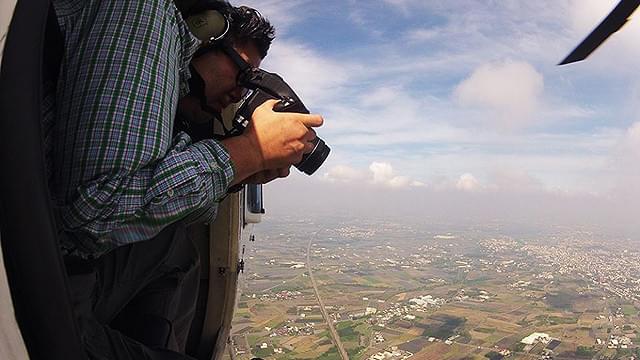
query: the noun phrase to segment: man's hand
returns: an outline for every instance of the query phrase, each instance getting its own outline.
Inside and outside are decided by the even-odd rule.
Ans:
[[[282,178],[287,177],[290,173],[290,167],[285,168],[269,170],[264,170],[254,174],[245,179],[242,183],[247,184],[265,184],[274,180],[278,178]]]
[[[229,152],[235,167],[236,174],[233,184],[241,183],[250,176],[262,172],[266,172],[256,177],[263,180],[267,179],[272,180],[276,177],[283,177],[287,175],[289,167],[300,162],[304,153],[312,152],[314,145],[310,142],[317,136],[311,128],[321,126],[324,121],[320,115],[278,112],[272,110],[278,100],[268,100],[254,111],[250,124],[242,135],[227,139],[222,142]],[[273,173],[279,169],[287,169],[286,175],[282,176],[286,172]]]
[[[268,100],[254,111],[251,121],[244,134],[250,139],[261,158],[263,169],[274,169],[286,167],[300,162],[304,153],[312,151],[313,147],[309,142],[315,138],[317,134],[310,128],[322,126],[323,120],[321,116],[295,113],[274,112],[273,108],[278,100]]]

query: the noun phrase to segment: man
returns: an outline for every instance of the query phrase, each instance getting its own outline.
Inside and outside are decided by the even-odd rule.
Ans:
[[[207,85],[203,90],[207,103],[207,110],[219,113],[230,104],[240,101],[244,89],[236,83],[238,69],[225,52],[214,46],[212,51],[204,52],[202,48],[192,61],[192,68],[199,81],[191,81],[191,88],[198,87],[198,83],[203,82]],[[234,48],[247,63],[253,67],[259,67],[261,61],[266,55],[273,37],[274,29],[266,22],[254,21],[244,26],[240,36],[231,32],[229,36],[234,44]],[[255,129],[252,124],[258,124],[267,132],[277,136],[288,133],[282,129],[292,130],[296,129],[303,132],[305,136],[302,143],[305,147],[303,153],[312,151],[314,146],[310,142],[315,136],[315,132],[305,127],[300,128],[300,121],[276,116],[274,123],[253,122],[247,133],[248,137],[255,137]],[[251,177],[245,176],[245,169],[237,168],[236,183],[242,182],[263,183],[278,177],[288,176],[290,164],[299,163],[301,155],[300,151],[294,151],[291,158],[282,163],[270,165],[264,165],[265,169],[257,172],[252,171]],[[211,114],[204,111],[197,96],[187,96],[180,99],[179,104],[179,113],[193,123],[201,123],[204,128],[210,132],[211,126]],[[230,151],[232,157],[246,155],[258,155],[261,151],[246,151],[246,146],[242,144],[245,139],[241,137],[221,141]],[[239,23],[243,17],[257,19],[261,18],[256,10],[246,7],[239,7],[232,11],[231,23]],[[241,161],[233,161],[242,165],[250,165],[252,158]],[[291,150],[301,143],[288,145]],[[266,108],[272,108],[275,102],[271,101]],[[192,138],[201,135],[189,133]],[[240,151],[234,151],[236,145]],[[266,156],[271,157],[267,152]]]
[[[194,143],[184,131],[172,136],[178,99],[188,94],[190,79],[201,77],[208,107],[219,110],[238,99],[242,91],[235,82],[239,70],[223,52],[214,49],[192,60],[201,43],[189,30],[180,12],[171,0],[129,0],[113,1],[57,0],[53,3],[63,40],[64,50],[55,92],[55,104],[45,112],[45,133],[51,146],[52,191],[63,229],[62,246],[69,273],[75,311],[82,339],[91,359],[186,359],[183,351],[193,313],[198,277],[198,257],[184,230],[184,221],[211,220],[215,215],[216,206],[232,185],[251,180],[267,181],[275,177],[287,175],[289,166],[299,162],[315,135],[310,128],[322,124],[321,116],[273,112],[274,101],[266,102],[254,112],[250,125],[242,135],[219,142],[209,138]],[[225,2],[213,1],[211,5],[229,13],[233,21],[230,31],[231,46],[250,64],[257,65],[265,55],[273,36],[273,28],[253,10],[229,8]]]

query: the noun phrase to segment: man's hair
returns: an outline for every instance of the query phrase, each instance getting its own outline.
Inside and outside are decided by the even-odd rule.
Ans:
[[[231,7],[229,14],[230,22],[229,37],[232,44],[237,45],[245,45],[252,42],[257,48],[262,59],[266,56],[272,42],[275,37],[275,30],[269,21],[265,18],[255,9],[245,6]]]

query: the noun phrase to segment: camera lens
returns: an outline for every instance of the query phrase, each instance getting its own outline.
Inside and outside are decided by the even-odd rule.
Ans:
[[[303,155],[302,159],[299,164],[294,165],[297,169],[307,174],[308,175],[312,175],[324,162],[328,156],[330,152],[330,148],[326,145],[324,141],[318,137],[317,137],[311,142],[315,145],[313,150],[309,153]]]

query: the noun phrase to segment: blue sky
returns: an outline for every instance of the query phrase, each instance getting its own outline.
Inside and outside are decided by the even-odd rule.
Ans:
[[[345,191],[375,194],[403,191],[418,195],[447,193],[486,197],[535,193],[549,197],[568,196],[608,200],[612,207],[632,211],[629,198],[635,207],[640,185],[640,64],[640,19],[634,19],[585,62],[560,67],[556,66],[613,8],[617,1],[604,0],[482,1],[420,1],[416,0],[326,1],[244,1],[264,13],[277,27],[277,39],[262,67],[279,73],[294,87],[311,111],[323,114],[326,124],[318,132],[334,150],[326,164],[310,179],[296,174],[271,186],[275,194],[290,193],[293,188],[311,187],[327,198]]]

